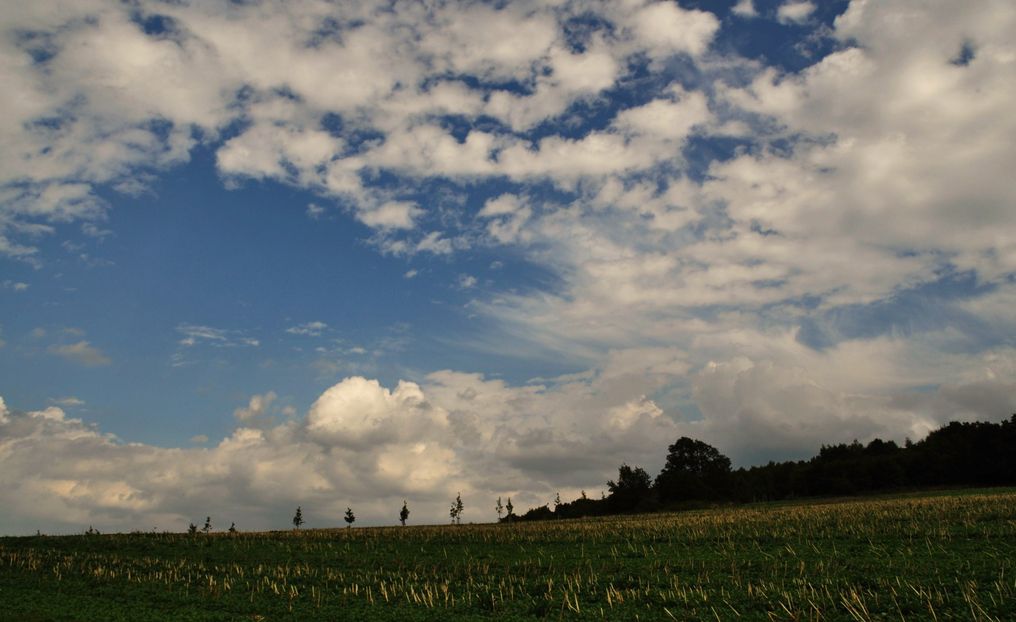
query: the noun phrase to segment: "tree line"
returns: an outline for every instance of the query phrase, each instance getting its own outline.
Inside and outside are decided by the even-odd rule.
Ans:
[[[619,467],[617,479],[606,482],[610,494],[598,499],[588,498],[583,491],[579,499],[562,503],[558,494],[553,509],[546,505],[531,509],[517,517],[509,516],[509,520],[536,520],[684,509],[719,503],[741,503],[823,496],[857,495],[935,487],[1016,485],[1016,414],[1001,423],[980,422],[952,422],[932,432],[920,442],[906,441],[903,446],[876,438],[865,445],[857,441],[847,444],[822,445],[817,455],[807,460],[776,462],[733,470],[729,459],[711,445],[684,436],[669,446],[665,465],[654,479],[641,467],[623,464]]]
[[[858,442],[822,445],[817,455],[807,460],[776,462],[733,470],[729,458],[707,443],[684,436],[669,446],[664,467],[654,479],[643,467],[621,464],[616,479],[606,482],[608,493],[595,500],[584,492],[574,501],[564,502],[556,494],[553,504],[535,507],[517,516],[510,496],[504,504],[499,496],[495,508],[499,522],[544,520],[696,508],[719,503],[746,503],[823,496],[857,495],[935,487],[1016,485],[1016,413],[1003,422],[952,422],[932,432],[920,442],[906,441],[903,446],[876,438],[865,445]],[[460,493],[450,505],[449,514],[452,524],[461,524],[465,506]],[[405,499],[397,516],[404,527],[411,512]],[[292,523],[297,530],[305,523],[301,507],[297,507]],[[343,520],[351,527],[357,518],[348,506]],[[209,516],[200,532],[208,534],[212,528]],[[187,531],[195,536],[200,530],[193,522]],[[237,533],[234,523],[228,532]],[[85,533],[99,533],[91,528]]]
[[[464,510],[464,506],[460,492],[452,503],[450,513],[453,524],[461,524],[461,520]],[[305,522],[302,506],[298,506],[291,521],[295,530],[299,530]],[[398,515],[400,524],[405,528],[410,514],[408,502],[404,500]],[[351,507],[347,507],[343,519],[350,528],[356,520],[355,514]],[[206,534],[212,533],[212,520],[210,516],[206,518],[204,526],[199,533]],[[189,524],[188,535],[196,536],[200,531],[194,523]],[[227,531],[231,534],[239,533],[234,522]],[[90,526],[86,536],[100,533]]]

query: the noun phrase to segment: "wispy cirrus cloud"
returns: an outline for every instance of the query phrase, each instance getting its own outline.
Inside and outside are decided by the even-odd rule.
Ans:
[[[66,397],[52,399],[49,401],[59,406],[66,408],[71,408],[83,406],[85,405],[85,401],[79,398],[72,396],[68,396]]]
[[[289,334],[304,336],[311,336],[315,337],[319,336],[328,329],[328,325],[326,323],[319,321],[313,321],[289,327],[284,331]]]
[[[182,337],[178,342],[180,346],[189,347],[204,345],[215,347],[256,347],[260,345],[260,340],[245,335],[243,331],[217,328],[203,325],[187,324],[180,324],[175,329]]]

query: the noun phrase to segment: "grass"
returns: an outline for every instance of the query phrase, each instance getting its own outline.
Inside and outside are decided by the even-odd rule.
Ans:
[[[228,535],[136,534],[124,535],[0,538],[0,619],[25,620],[463,620],[595,619],[616,620],[1016,620],[1016,493],[1006,490],[747,507],[668,514],[523,524],[317,530]]]

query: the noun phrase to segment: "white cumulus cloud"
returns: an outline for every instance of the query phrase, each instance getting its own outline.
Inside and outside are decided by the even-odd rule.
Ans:
[[[815,11],[816,7],[813,3],[807,0],[789,0],[778,7],[777,16],[779,21],[785,23],[800,23],[806,21],[811,15]]]

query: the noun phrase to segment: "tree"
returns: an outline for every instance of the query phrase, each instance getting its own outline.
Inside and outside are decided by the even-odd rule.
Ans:
[[[640,505],[645,506],[650,504],[651,498],[651,479],[647,472],[640,467],[632,467],[623,463],[619,468],[619,473],[617,482],[612,480],[607,482],[608,490],[610,491],[609,502],[612,509],[617,512],[625,512],[634,510]]]
[[[347,527],[351,527],[355,520],[355,516],[351,508],[347,507],[347,509],[345,513],[344,520],[347,524]]]
[[[528,510],[519,517],[518,520],[523,521],[533,521],[550,520],[556,518],[554,513],[546,504]]]
[[[293,525],[298,530],[304,522],[302,514],[302,509],[299,505],[292,520]]]
[[[404,502],[402,508],[400,512],[400,521],[402,526],[405,526],[408,518],[410,514],[410,510],[408,508],[407,503],[404,499]]]
[[[504,507],[502,503],[501,497],[499,496],[495,507],[498,517],[498,521],[500,522],[504,511]]]
[[[198,530],[197,525],[192,522],[189,525],[188,530],[188,534],[192,536],[196,535]]]
[[[228,531],[229,534],[234,535],[238,532],[235,526],[235,522],[231,522],[231,525]]]
[[[703,442],[686,437],[681,437],[673,444],[669,446],[666,464],[656,479],[655,486],[662,501],[702,500],[720,498],[728,495],[730,488],[731,461],[715,448]]]
[[[505,505],[506,512],[507,512],[506,516],[506,520],[510,520],[514,515],[513,511],[514,507],[509,496]]]
[[[206,521],[205,521],[203,529],[202,528],[203,533],[207,534],[210,533],[210,532],[212,528],[210,516],[206,517]]]
[[[556,516],[559,511],[562,504],[561,497],[558,491],[555,496],[554,503],[554,512]]]
[[[452,502],[450,509],[450,516],[454,524],[461,524],[461,518],[464,507],[461,497],[461,493],[458,493],[454,502]]]

